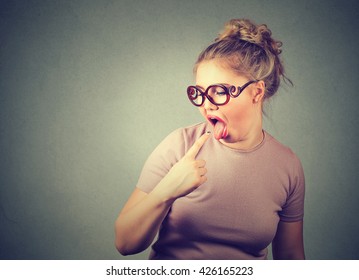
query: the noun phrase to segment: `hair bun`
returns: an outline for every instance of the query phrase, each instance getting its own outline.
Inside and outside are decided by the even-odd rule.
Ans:
[[[249,42],[271,52],[276,55],[281,54],[281,48],[282,44],[280,41],[276,41],[270,36],[272,35],[271,31],[265,24],[257,25],[251,21],[247,19],[233,19],[226,23],[224,30],[219,35],[216,40],[241,40]]]

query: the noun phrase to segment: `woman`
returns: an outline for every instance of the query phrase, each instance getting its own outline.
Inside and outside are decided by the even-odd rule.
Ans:
[[[143,169],[137,186],[124,207],[115,223],[116,247],[122,255],[139,253],[149,247],[158,233],[158,237],[152,248],[150,259],[267,259],[267,246],[272,243],[273,259],[305,259],[303,241],[304,175],[300,161],[292,151],[277,141],[262,128],[262,114],[263,102],[275,94],[282,79],[287,80],[280,57],[281,43],[274,40],[266,25],[256,25],[248,20],[236,19],[228,22],[218,38],[200,54],[195,66],[196,86],[188,86],[187,93],[190,100],[200,111],[206,122],[173,131],[151,154]]]

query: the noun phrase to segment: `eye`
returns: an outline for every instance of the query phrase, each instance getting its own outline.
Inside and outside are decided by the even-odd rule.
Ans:
[[[226,95],[226,92],[222,89],[223,90],[219,90],[214,93],[217,95],[221,95],[219,96],[223,95]]]
[[[210,93],[212,94],[210,95],[217,96],[222,96],[227,94],[226,88],[225,88],[222,86],[221,86],[216,85],[212,87]]]

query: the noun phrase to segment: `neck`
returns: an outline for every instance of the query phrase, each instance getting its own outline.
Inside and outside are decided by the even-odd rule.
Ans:
[[[262,126],[262,118],[259,118],[255,124],[252,124],[251,128],[246,132],[242,134],[237,138],[231,139],[221,139],[220,142],[226,146],[232,148],[232,149],[245,150],[250,150],[254,148],[259,145],[263,141],[264,137],[264,134]]]
[[[220,140],[221,143],[226,146],[233,149],[242,150],[250,150],[261,144],[264,138],[264,134],[263,130],[261,130],[254,136],[256,137],[251,137],[250,139],[246,139],[240,140],[236,142],[229,142],[225,140]]]

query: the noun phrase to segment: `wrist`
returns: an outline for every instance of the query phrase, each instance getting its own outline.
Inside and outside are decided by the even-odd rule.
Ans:
[[[163,182],[160,182],[151,192],[150,194],[157,200],[161,203],[168,205],[172,205],[172,204],[176,199],[169,191],[169,190],[168,186],[164,185],[163,186]]]

